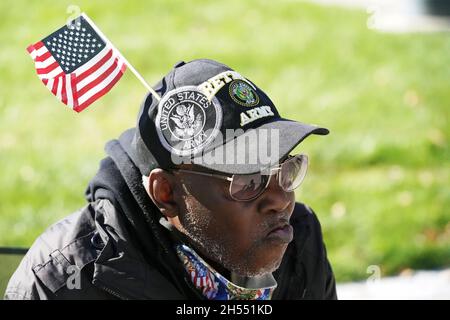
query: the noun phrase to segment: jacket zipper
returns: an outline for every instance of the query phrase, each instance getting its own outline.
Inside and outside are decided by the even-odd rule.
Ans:
[[[306,299],[307,290],[307,283],[305,267],[298,259],[302,256],[303,252],[306,242],[310,235],[310,231],[309,226],[306,225],[300,239],[297,240],[295,244],[295,257],[296,261],[294,263],[294,273],[297,273],[297,269],[298,263],[301,263],[302,273],[297,275],[300,279],[302,286],[300,289],[301,294],[300,299]],[[280,287],[285,287],[287,282],[290,280],[283,276],[283,283],[280,283]],[[280,293],[271,298],[275,299],[279,299]]]
[[[301,275],[297,275],[302,278],[303,278],[302,281],[303,289],[300,300],[301,298],[302,300],[306,299],[306,297],[308,290],[308,276],[306,271],[306,267],[302,261],[296,261],[295,269],[295,273],[297,270],[298,264],[300,264],[301,270]],[[296,251],[297,251],[297,257],[299,260],[303,253],[306,244],[306,240],[309,238],[311,231],[309,225],[305,225],[305,231],[303,239],[301,239],[301,242],[297,241],[296,245],[299,244]]]
[[[126,297],[123,295],[115,291],[104,285],[104,284],[97,280],[94,280],[93,282],[94,286],[95,286],[113,296],[122,300],[130,300],[130,298]]]

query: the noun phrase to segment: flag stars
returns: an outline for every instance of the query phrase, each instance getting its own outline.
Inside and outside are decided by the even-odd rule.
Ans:
[[[64,28],[50,37],[46,38],[43,42],[60,65],[61,69],[66,73],[73,72],[74,70],[97,54],[105,47],[105,43],[100,36],[88,28],[76,27],[76,21],[74,21],[70,28]]]

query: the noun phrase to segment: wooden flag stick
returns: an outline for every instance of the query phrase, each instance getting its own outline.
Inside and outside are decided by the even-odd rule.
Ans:
[[[156,92],[144,79],[128,61],[100,30],[90,18],[84,13],[81,14],[86,20],[103,39],[110,46],[119,54],[124,61],[127,66],[153,96],[160,102],[161,98]]]

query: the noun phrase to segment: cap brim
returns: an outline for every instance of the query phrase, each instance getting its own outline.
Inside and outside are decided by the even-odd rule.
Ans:
[[[280,159],[284,157],[307,137],[312,134],[323,135],[327,135],[330,131],[325,128],[284,119],[278,119],[278,120],[264,124],[254,129],[250,129],[237,137],[214,149],[209,151],[204,154],[193,159],[193,163],[205,168],[216,171],[231,174],[248,174],[255,173],[278,164]],[[239,150],[246,150],[240,153]],[[278,135],[278,138],[272,135]]]

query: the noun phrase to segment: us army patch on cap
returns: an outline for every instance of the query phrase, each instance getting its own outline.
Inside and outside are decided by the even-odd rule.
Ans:
[[[230,96],[233,100],[235,102],[241,105],[249,107],[257,105],[259,102],[259,98],[255,90],[246,82],[242,80],[235,80],[230,83],[229,88],[229,92]]]
[[[186,86],[167,93],[160,101],[158,107],[158,112],[156,118],[156,125],[159,138],[163,146],[170,152],[180,156],[187,156],[197,154],[206,148],[216,137],[222,124],[222,110],[218,100],[214,96],[211,100],[195,86]]]

